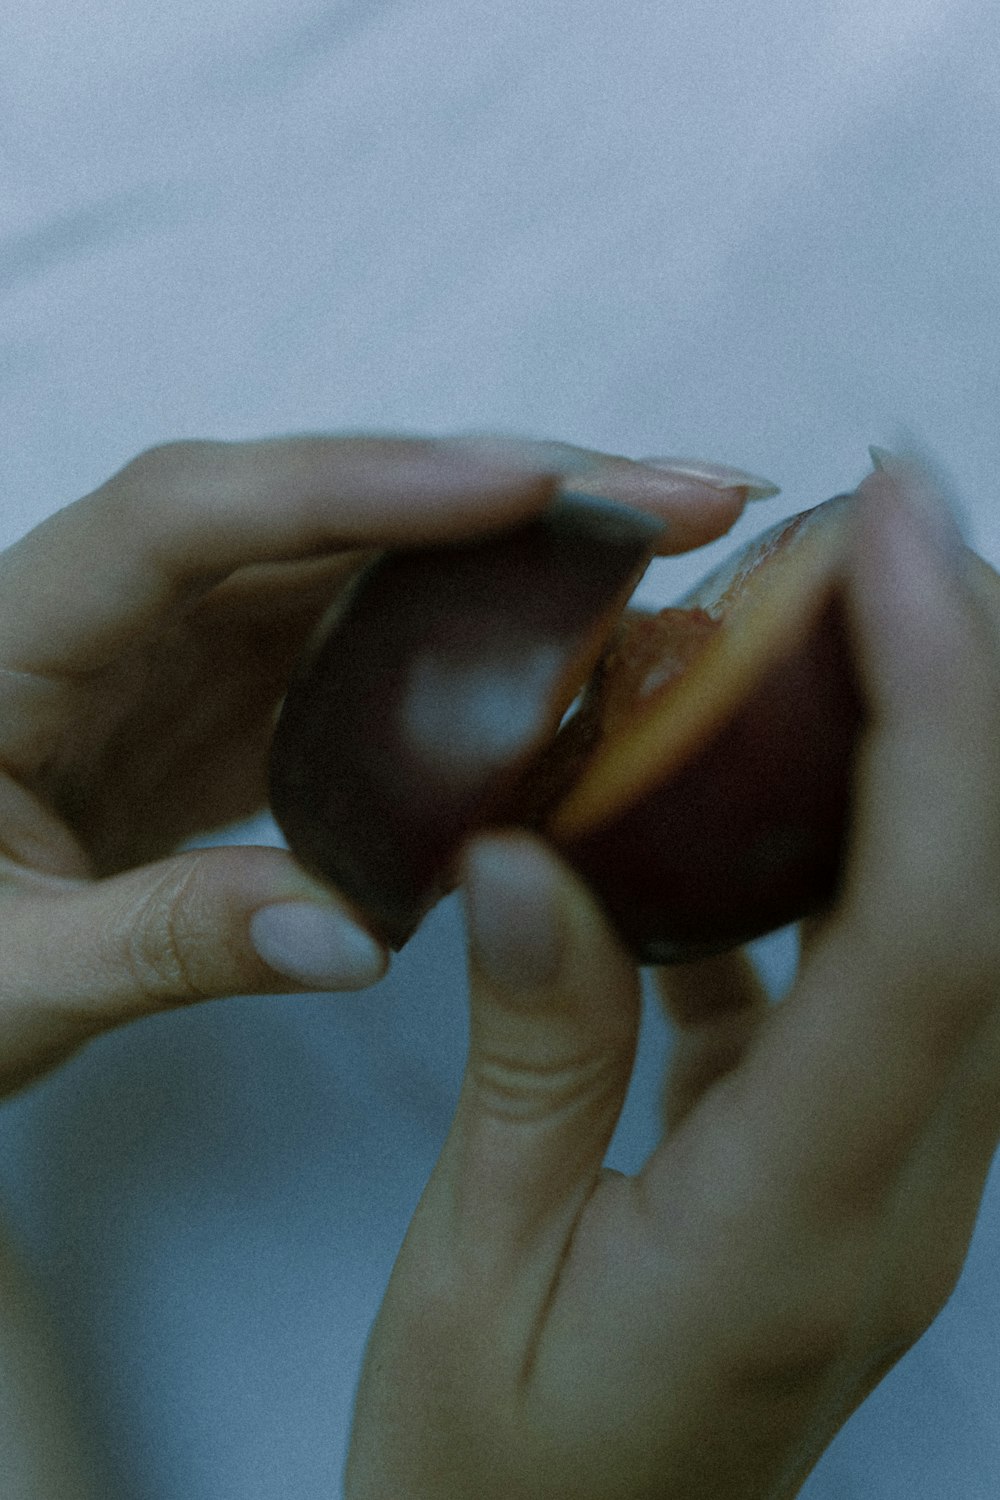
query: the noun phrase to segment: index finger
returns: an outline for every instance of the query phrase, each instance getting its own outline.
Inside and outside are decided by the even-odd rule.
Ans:
[[[310,557],[340,549],[436,540],[507,525],[543,507],[558,482],[551,470],[477,459],[474,453],[428,439],[303,436],[241,443],[185,442],[167,444],[142,454],[89,496],[55,513],[0,556],[0,638],[5,668],[33,674],[86,672],[100,666],[147,627],[242,566]]]
[[[6,669],[38,674],[77,674],[99,668],[148,627],[241,567],[301,559],[346,548],[368,548],[444,542],[503,528],[542,509],[566,474],[586,476],[579,488],[658,514],[671,522],[661,550],[679,551],[712,540],[735,522],[747,500],[774,492],[742,472],[685,462],[664,473],[626,459],[561,444],[500,438],[444,440],[406,437],[305,435],[240,443],[191,441],[167,444],[144,453],[86,498],[57,512],[0,556],[0,640]]]

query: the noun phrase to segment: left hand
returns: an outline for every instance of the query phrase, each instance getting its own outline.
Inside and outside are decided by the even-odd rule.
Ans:
[[[675,552],[717,536],[735,521],[753,487],[747,476],[712,468],[707,481],[560,444],[434,440],[373,435],[307,436],[242,443],[179,442],[140,455],[93,493],[55,513],[0,555],[0,1095],[32,1081],[105,1029],[166,1008],[228,995],[359,988],[380,978],[387,956],[333,892],[314,883],[284,849],[245,846],[177,851],[178,844],[263,809],[270,735],[289,675],[318,619],[370,549],[444,542],[487,533],[538,513],[554,496],[561,476],[573,475],[574,487],[654,510],[670,522],[662,547]]]

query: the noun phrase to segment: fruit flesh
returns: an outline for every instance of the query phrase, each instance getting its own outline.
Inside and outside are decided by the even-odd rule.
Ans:
[[[717,629],[717,623],[702,609],[667,608],[656,613],[627,609],[610,635],[573,712],[567,715],[552,741],[529,766],[516,794],[518,821],[545,833],[548,820],[587,769],[605,741],[620,731],[627,737],[637,712],[682,676]]]
[[[594,690],[600,700],[601,728],[603,735],[624,730],[645,704],[666,691],[681,678],[719,629],[719,622],[704,610],[668,607],[655,613],[627,610],[599,665]]]

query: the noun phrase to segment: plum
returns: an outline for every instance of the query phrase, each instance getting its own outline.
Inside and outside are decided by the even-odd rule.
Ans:
[[[671,609],[649,614],[626,606],[656,547],[663,524],[644,514],[584,496],[565,495],[538,519],[478,542],[381,554],[362,572],[328,618],[291,683],[276,729],[271,760],[271,807],[292,851],[307,868],[339,888],[381,938],[397,949],[407,941],[426,912],[455,883],[457,854],[470,834],[490,826],[526,825],[547,836],[591,884],[641,963],[681,961],[735,945],[818,910],[836,895],[848,833],[854,751],[865,714],[853,667],[840,583],[850,497],[842,495],[773,527]]]

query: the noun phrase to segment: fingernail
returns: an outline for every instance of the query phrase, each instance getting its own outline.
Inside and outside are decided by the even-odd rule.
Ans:
[[[780,487],[769,480],[732,467],[701,460],[666,456],[662,457],[653,456],[637,460],[641,465],[684,478],[694,480],[720,490],[745,489],[748,502],[771,498],[780,493]]]
[[[440,445],[487,466],[518,470],[528,473],[550,474],[564,476],[590,472],[600,467],[600,461],[596,456],[568,444],[501,434],[472,433],[461,434],[440,440]]]
[[[472,962],[489,981],[509,991],[534,990],[551,983],[557,976],[562,958],[564,936],[558,897],[558,874],[544,852],[525,840],[509,838],[476,841],[466,852],[464,863],[464,891]]]
[[[875,473],[862,483],[872,487],[870,481],[880,482],[878,477],[884,475],[892,482],[899,497],[911,512],[918,517],[938,547],[957,563],[964,556],[965,542],[955,503],[944,480],[936,474],[928,461],[913,455],[897,454],[881,447],[871,446],[869,452]]]
[[[307,903],[294,901],[267,906],[257,911],[250,920],[250,937],[257,955],[281,976],[317,990],[358,989],[374,983],[384,974],[386,963],[384,951],[375,940],[344,913]]]

